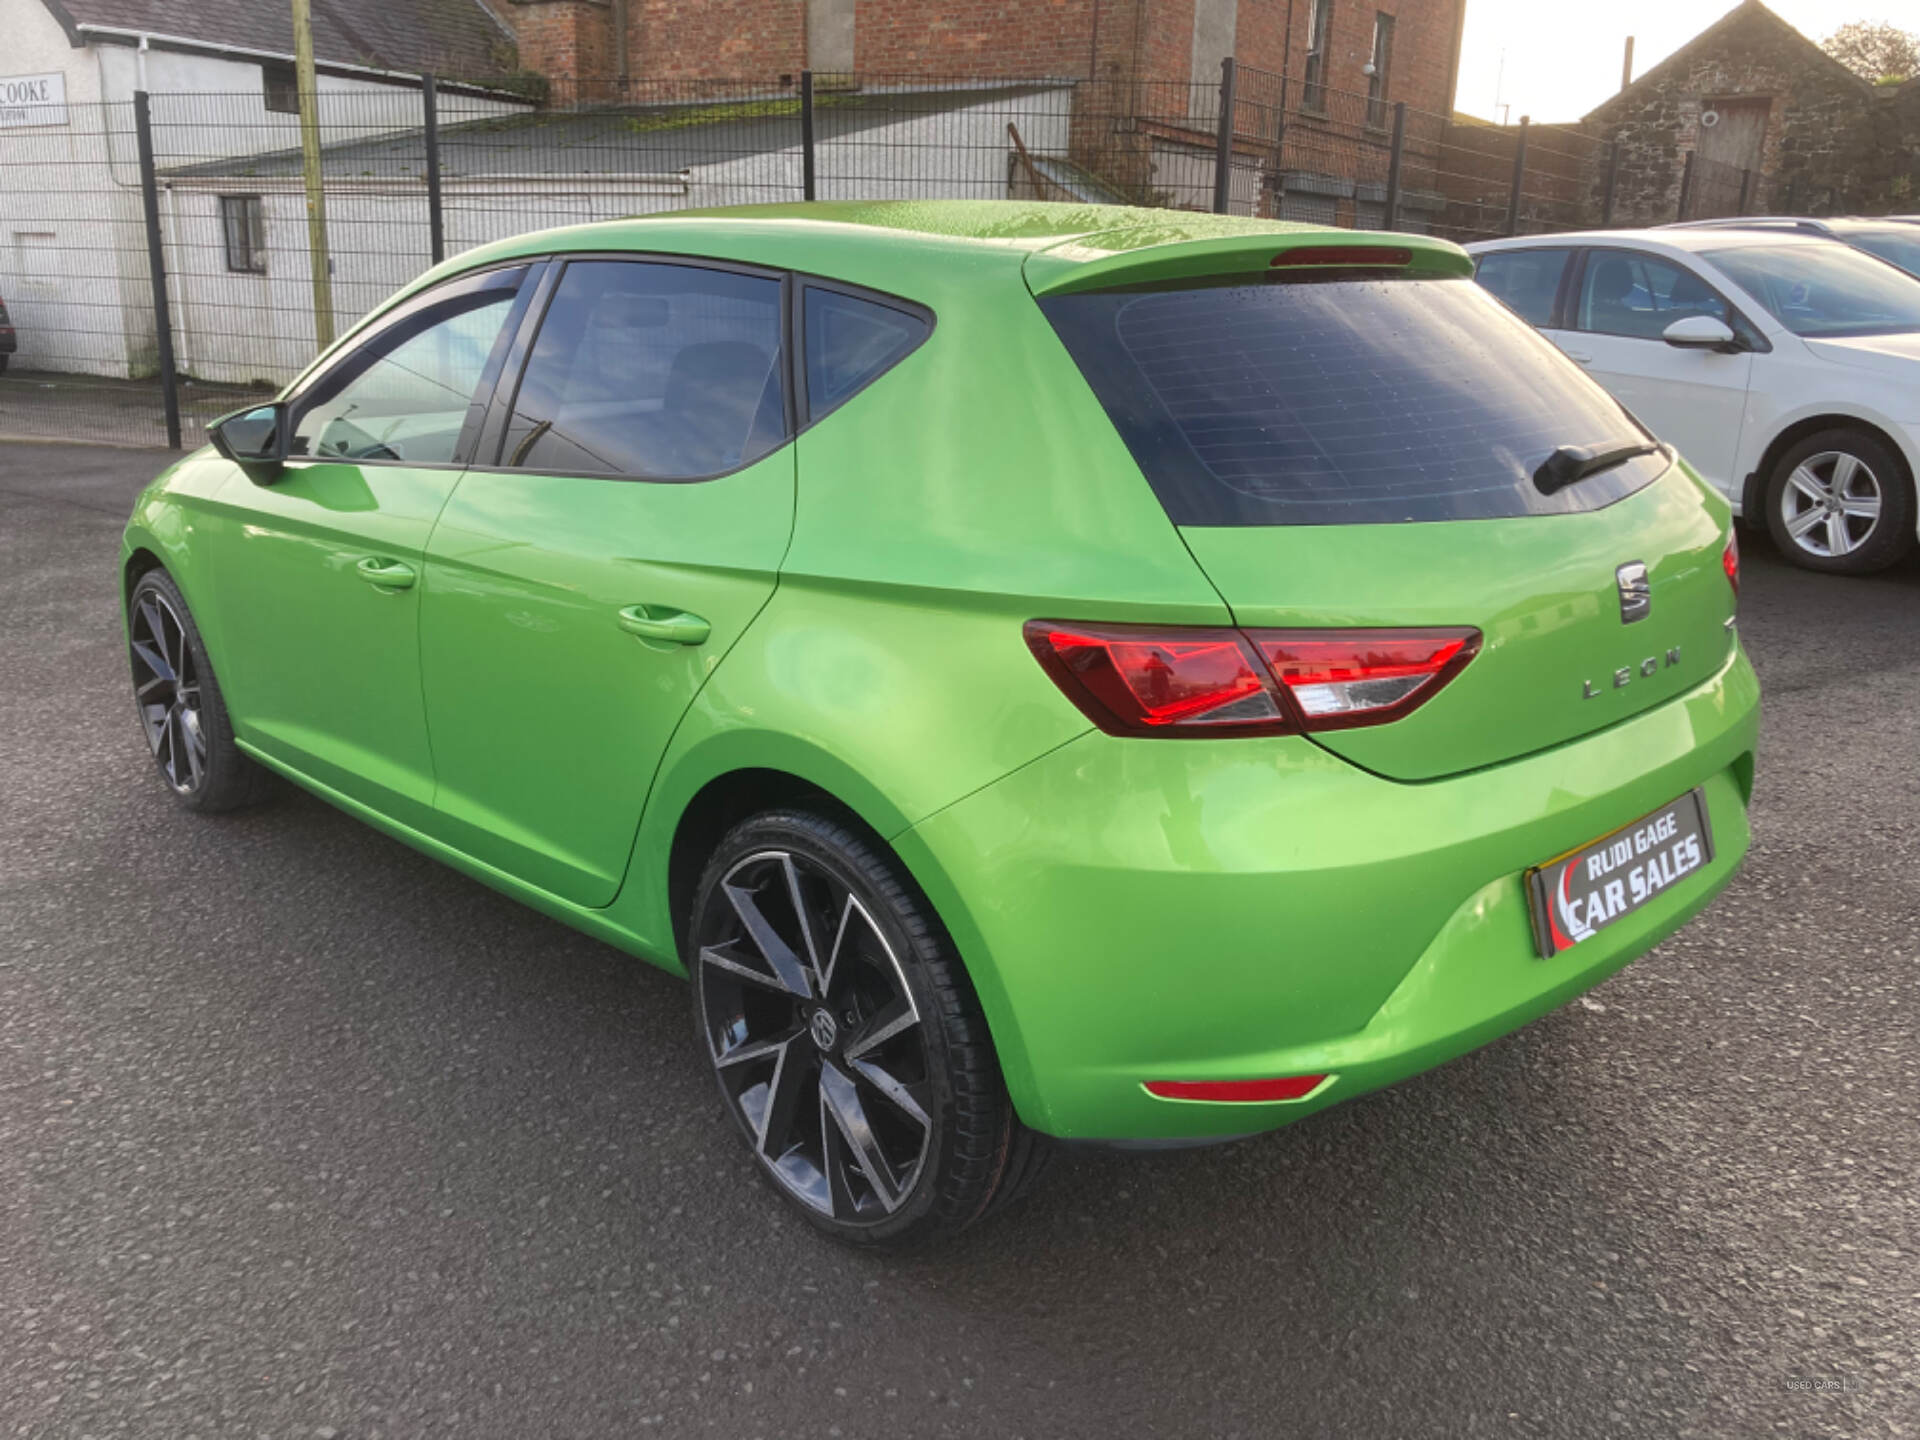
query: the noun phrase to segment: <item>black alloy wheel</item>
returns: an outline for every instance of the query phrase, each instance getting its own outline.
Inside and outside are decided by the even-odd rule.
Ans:
[[[169,789],[184,806],[203,812],[227,811],[263,798],[270,790],[268,774],[237,748],[220,690],[195,623],[183,597],[166,572],[155,569],[140,575],[129,598],[127,617],[128,650],[136,714],[152,758]]]
[[[129,639],[136,705],[150,750],[168,784],[178,795],[189,796],[202,785],[207,770],[208,748],[201,715],[202,693],[197,667],[183,620],[163,593],[151,587],[138,598],[130,614]]]
[[[962,1228],[1011,1195],[1038,1169],[1039,1146],[1012,1113],[976,998],[929,911],[871,839],[822,816],[783,813],[757,817],[733,829],[709,865],[696,899],[688,945],[697,1027],[727,1106],[771,1182],[815,1225],[840,1239],[867,1245],[906,1245]]]

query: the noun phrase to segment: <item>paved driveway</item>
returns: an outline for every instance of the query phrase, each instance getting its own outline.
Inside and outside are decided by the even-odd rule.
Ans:
[[[130,497],[163,456],[0,445],[0,1369],[0,1435],[46,1437],[850,1437],[1607,1436],[1913,1436],[1920,1421],[1920,566],[1855,584],[1802,575],[1750,543],[1742,625],[1768,691],[1753,856],[1710,915],[1590,997],[1447,1068],[1258,1142],[1175,1155],[1072,1154],[1028,1204],[941,1254],[891,1261],[841,1253],[789,1218],[753,1175],[697,1063],[681,984],[509,902],[297,793],[243,817],[200,821],[174,808],[152,777],[129,709],[116,631],[115,542]]]

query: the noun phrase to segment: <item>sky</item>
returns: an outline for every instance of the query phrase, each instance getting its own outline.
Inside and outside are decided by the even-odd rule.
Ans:
[[[1544,0],[1468,0],[1455,108],[1484,118],[1503,119],[1495,101],[1509,108],[1505,118],[1517,121],[1524,113],[1539,122],[1577,119],[1618,89],[1624,40],[1635,36],[1634,76],[1641,75],[1732,8],[1737,0]],[[1920,0],[1766,0],[1770,9],[1817,42],[1849,20],[1883,21],[1920,33]]]

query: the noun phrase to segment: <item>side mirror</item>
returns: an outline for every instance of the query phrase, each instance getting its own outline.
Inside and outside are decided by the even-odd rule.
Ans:
[[[279,402],[234,411],[210,423],[207,429],[215,448],[226,458],[240,465],[257,478],[270,478],[278,473],[286,456],[284,425],[286,407]]]
[[[1662,337],[1667,344],[1681,349],[1704,349],[1731,352],[1741,348],[1733,330],[1720,319],[1707,315],[1693,315],[1676,320],[1664,330]]]

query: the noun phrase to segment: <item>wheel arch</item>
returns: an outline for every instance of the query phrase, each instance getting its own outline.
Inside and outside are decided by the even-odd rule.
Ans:
[[[686,924],[694,887],[713,849],[729,828],[752,813],[785,805],[821,810],[868,833],[897,863],[947,937],[980,1003],[1015,1109],[1028,1124],[1036,1122],[1037,1095],[1021,1027],[961,891],[893,803],[833,755],[793,736],[738,731],[709,738],[660,778],[643,817],[633,870],[619,908],[632,905],[637,930],[662,937],[655,949],[671,951],[673,970],[682,970]]]
[[[1901,438],[1886,427],[1860,415],[1841,412],[1824,412],[1798,419],[1785,426],[1771,438],[1753,470],[1745,478],[1742,494],[1742,521],[1749,527],[1765,528],[1764,508],[1765,494],[1772,472],[1787,451],[1811,435],[1827,429],[1847,429],[1859,431],[1887,447],[1906,469],[1903,478],[1910,488],[1915,484],[1915,464]]]
[[[144,575],[154,570],[167,570],[165,562],[155,550],[137,542],[129,549],[122,566],[122,607],[123,613],[130,603],[133,589]]]

